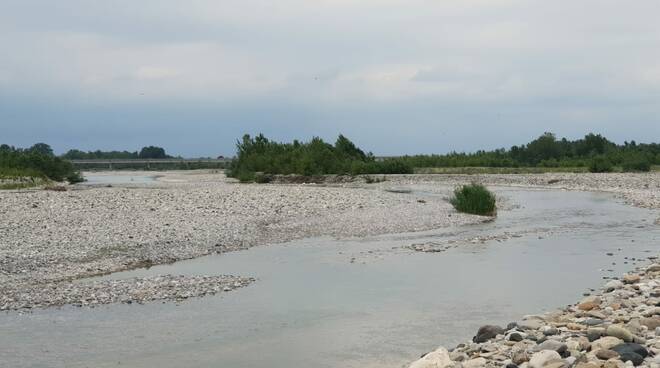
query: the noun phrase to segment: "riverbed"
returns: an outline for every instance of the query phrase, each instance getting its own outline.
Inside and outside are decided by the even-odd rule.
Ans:
[[[93,308],[67,307],[34,311],[24,315],[13,313],[1,315],[0,360],[11,367],[108,367],[113,366],[149,367],[399,367],[441,344],[447,347],[470,338],[479,326],[488,323],[504,324],[530,313],[537,313],[571,303],[603,282],[603,278],[614,277],[660,251],[660,227],[654,223],[659,211],[630,207],[603,193],[496,188],[496,192],[511,205],[494,222],[456,226],[421,232],[349,238],[310,238],[274,245],[253,247],[244,251],[208,256],[181,262],[108,275],[103,278],[119,279],[164,274],[190,275],[231,274],[258,279],[248,287],[217,296],[209,296],[180,303],[115,304]],[[434,252],[420,252],[413,249],[426,249]]]

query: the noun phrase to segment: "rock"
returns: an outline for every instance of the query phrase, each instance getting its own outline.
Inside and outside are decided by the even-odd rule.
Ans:
[[[512,362],[517,365],[519,365],[529,360],[529,357],[526,351],[523,349],[524,350],[519,350],[512,353]]]
[[[621,360],[625,362],[630,361],[636,366],[642,364],[644,360],[648,355],[648,352],[645,347],[635,343],[626,343],[615,346],[611,349],[619,354]]]
[[[565,364],[561,357],[556,351],[552,350],[543,350],[533,354],[529,362],[529,368],[550,368],[551,365],[552,368],[556,368],[554,364],[559,363]]]
[[[486,366],[487,361],[484,357],[480,357],[478,358],[472,359],[467,361],[462,364],[463,368],[481,368]]]
[[[546,350],[552,350],[557,352],[561,354],[566,351],[567,351],[568,348],[566,344],[556,340],[547,340],[543,342],[534,347],[534,351],[536,352]]]
[[[522,319],[522,320],[517,322],[519,328],[525,330],[537,330],[541,328],[541,327],[545,325],[545,322],[543,318],[538,316],[527,316]]]
[[[619,345],[624,342],[619,338],[610,336],[606,336],[596,340],[592,342],[591,347],[592,351],[604,349],[603,350],[613,349],[612,348]]]
[[[619,354],[615,351],[611,350],[600,349],[602,350],[597,350],[595,354],[598,359],[604,360],[608,360],[614,358],[619,358]]]
[[[587,331],[587,337],[590,342],[592,342],[599,339],[600,338],[605,335],[605,328],[589,328]]]
[[[473,342],[482,343],[487,341],[495,337],[500,334],[504,334],[505,330],[499,326],[491,325],[486,325],[479,328],[479,329],[476,335],[473,339]]]
[[[586,327],[580,324],[574,323],[569,323],[565,325],[569,330],[578,331],[582,330]]]
[[[581,362],[576,365],[575,368],[600,368],[600,365],[597,364],[593,362]]]
[[[454,363],[450,359],[448,351],[443,347],[439,347],[438,349],[425,355],[421,358],[410,365],[409,368],[446,368],[453,367]]]
[[[608,292],[614,291],[615,290],[620,289],[624,286],[623,282],[622,282],[618,280],[611,280],[604,285],[604,289]]]
[[[511,341],[518,342],[523,340],[523,336],[519,333],[518,332],[515,332],[511,333],[507,336],[507,340]]]
[[[578,305],[578,309],[585,311],[590,311],[590,310],[598,308],[600,304],[590,301],[589,302],[585,302],[581,303]]]
[[[644,346],[634,343],[624,343],[614,346],[611,350],[615,351],[621,355],[627,352],[632,352],[637,354],[645,358],[649,355],[648,350]]]
[[[633,284],[638,283],[641,279],[642,278],[638,275],[634,274],[625,274],[623,278],[623,282],[627,284]]]
[[[604,323],[604,321],[603,319],[595,318],[592,318],[585,320],[583,323],[588,326],[595,326],[600,325]]]
[[[659,327],[660,327],[660,317],[646,317],[639,320],[640,324],[647,327],[650,330],[654,330]]]
[[[551,336],[559,334],[559,330],[555,327],[549,326],[544,326],[541,328],[541,332],[546,336]]]
[[[608,326],[606,331],[606,335],[616,337],[624,341],[625,342],[632,342],[633,338],[633,334],[621,325],[611,325],[609,326]]]
[[[646,269],[646,273],[660,272],[660,264],[653,264]]]

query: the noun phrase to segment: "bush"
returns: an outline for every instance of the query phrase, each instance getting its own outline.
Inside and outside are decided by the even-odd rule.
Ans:
[[[262,184],[269,183],[272,181],[272,177],[273,176],[262,173],[256,173],[254,177],[254,182]]]
[[[605,173],[613,171],[613,166],[610,160],[603,156],[598,156],[593,158],[589,165],[589,171],[593,173]]]
[[[479,215],[492,216],[496,215],[496,200],[495,195],[482,185],[473,183],[469,185],[465,185],[455,189],[454,196],[450,199],[450,203],[459,211],[461,212]]]
[[[639,156],[641,157],[634,157],[627,159],[623,161],[622,166],[623,171],[628,172],[647,172],[651,170],[651,163],[646,158]]]
[[[82,176],[80,172],[77,171],[70,174],[66,177],[66,180],[71,184],[73,184],[83,182],[85,181],[84,177]]]

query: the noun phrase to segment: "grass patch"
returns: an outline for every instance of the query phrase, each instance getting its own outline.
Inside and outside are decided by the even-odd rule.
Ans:
[[[495,195],[482,185],[473,183],[471,184],[462,186],[455,189],[454,196],[450,199],[450,203],[460,212],[479,215],[490,216],[496,216],[496,199]]]

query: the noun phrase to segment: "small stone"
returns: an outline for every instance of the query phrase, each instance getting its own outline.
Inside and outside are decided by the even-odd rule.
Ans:
[[[551,350],[555,351],[561,354],[561,353],[565,352],[568,348],[567,345],[559,341],[555,340],[547,340],[543,342],[534,347],[533,351]]]
[[[633,338],[633,334],[625,328],[623,326],[617,325],[611,325],[609,326],[608,326],[606,331],[606,335],[615,337],[619,338],[625,342],[632,342]]]
[[[424,355],[424,356],[410,365],[409,368],[446,368],[453,367],[454,363],[450,359],[448,351],[444,347],[440,347],[434,351]]]
[[[566,326],[569,330],[578,331],[583,330],[585,327],[583,325],[575,323],[568,323]]]
[[[592,342],[599,339],[603,336],[605,335],[605,328],[589,328],[587,331],[587,336],[588,340]]]
[[[604,289],[609,292],[619,289],[623,287],[623,282],[622,282],[618,280],[611,280],[604,285]]]
[[[510,334],[509,334],[507,338],[507,340],[511,341],[518,342],[523,340],[523,336],[519,333],[518,332],[514,332]]]
[[[543,350],[533,354],[529,362],[529,368],[548,368],[549,365],[556,362],[563,362],[560,355],[556,351],[552,350]]]
[[[603,319],[595,318],[592,318],[585,320],[583,323],[588,326],[595,326],[600,325],[604,323],[604,321]]]
[[[591,345],[592,351],[604,349],[605,350],[611,349],[616,346],[620,345],[623,341],[620,339],[616,337],[608,336],[606,336],[594,341],[593,341]]]
[[[544,326],[541,328],[541,332],[546,336],[551,336],[559,334],[559,330],[555,327],[549,326]]]
[[[642,364],[644,359],[648,356],[648,352],[645,347],[635,343],[623,343],[625,344],[620,344],[612,348],[612,350],[618,353],[621,360],[625,362],[630,361],[636,366]]]
[[[656,328],[660,327],[660,317],[646,317],[639,320],[640,324],[647,327],[650,330],[656,330]]]
[[[634,274],[625,274],[623,278],[624,283],[629,284],[633,284],[638,283],[641,279],[642,278],[638,275]]]
[[[529,356],[525,350],[518,350],[520,351],[515,351],[512,355],[512,362],[516,364],[517,365],[519,365],[529,360]]]
[[[604,360],[608,360],[614,358],[618,358],[619,354],[615,351],[611,350],[601,349],[602,350],[597,350],[595,354],[598,359]]]
[[[487,362],[485,358],[481,357],[473,359],[472,359],[462,363],[463,368],[481,368],[485,366]]]
[[[477,333],[473,338],[473,342],[482,343],[487,341],[495,337],[500,334],[504,334],[504,329],[498,326],[492,325],[486,325],[481,327],[480,327]]]

